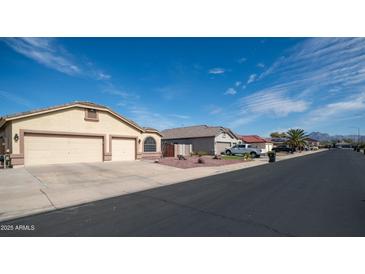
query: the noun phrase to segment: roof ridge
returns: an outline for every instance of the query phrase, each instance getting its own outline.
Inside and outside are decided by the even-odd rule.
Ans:
[[[186,126],[180,127],[170,128],[162,130],[162,131],[169,130],[181,129],[195,127],[210,127],[206,125],[193,125],[191,126]]]
[[[22,111],[13,113],[8,115],[3,116],[0,118],[4,118],[4,119],[18,116],[31,114],[44,111],[51,110],[63,107],[72,106],[72,105],[81,104],[98,107],[100,108],[109,109],[110,111],[110,108],[106,106],[87,101],[73,101],[68,103],[56,105],[49,107],[44,107],[38,108],[31,110]]]

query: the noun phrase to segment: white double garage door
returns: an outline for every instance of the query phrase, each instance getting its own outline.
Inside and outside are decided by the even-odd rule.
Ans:
[[[61,135],[25,134],[24,139],[24,165],[28,166],[35,165],[61,164],[72,163],[83,163],[102,162],[103,160],[104,148],[104,138],[101,136],[75,136]],[[130,161],[135,160],[136,152],[135,145],[135,139],[113,138],[111,143],[112,151],[112,161]]]

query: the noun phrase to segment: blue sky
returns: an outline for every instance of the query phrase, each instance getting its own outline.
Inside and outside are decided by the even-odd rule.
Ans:
[[[348,38],[129,38],[5,38],[0,40],[0,115],[61,104],[78,100],[89,101],[106,105],[143,126],[148,126],[160,129],[200,124],[227,126],[239,134],[259,134],[265,136],[274,131],[281,131],[296,127],[304,128],[307,132],[318,131],[334,134],[356,134],[358,126],[365,132],[365,39]]]

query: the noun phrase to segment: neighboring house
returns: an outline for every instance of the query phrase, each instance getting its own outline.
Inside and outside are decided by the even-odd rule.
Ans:
[[[319,141],[308,137],[308,138],[305,139],[305,140],[307,143],[309,147],[318,147],[320,146],[320,142]]]
[[[153,128],[144,128],[104,106],[87,102],[75,102],[73,103],[1,117],[0,122],[0,138],[2,147],[0,151],[10,150],[12,165],[36,165],[66,163],[116,161],[127,161],[147,157],[157,157],[161,155],[161,134]]]
[[[225,151],[225,149],[234,145],[240,142],[238,138],[230,129],[219,126],[197,125],[199,126],[194,126],[184,127],[178,128],[168,129],[161,131],[162,135],[162,144],[192,144],[192,151],[196,153],[198,152],[202,152],[210,154],[219,154]]]
[[[263,150],[264,153],[268,153],[267,152],[272,150],[273,146],[273,143],[270,141],[266,139],[260,137],[256,135],[239,135],[239,137],[242,142],[242,143],[249,144],[253,147],[255,147]]]
[[[285,145],[287,143],[288,139],[289,138],[267,138],[265,139],[267,142],[271,142],[273,145],[273,147],[282,146],[280,145]]]
[[[335,144],[336,149],[337,148],[341,148],[344,149],[344,148],[348,149],[352,148],[352,144],[345,142],[339,142]]]

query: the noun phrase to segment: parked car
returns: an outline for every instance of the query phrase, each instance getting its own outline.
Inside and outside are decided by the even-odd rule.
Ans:
[[[279,145],[281,146],[274,147],[272,150],[272,151],[277,152],[291,152],[294,150],[288,146],[284,145]]]
[[[226,155],[230,155],[241,154],[247,153],[251,155],[251,157],[260,157],[263,153],[264,155],[263,150],[258,148],[252,147],[252,145],[246,144],[238,144],[226,149],[225,152]]]

